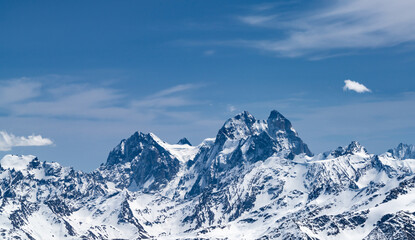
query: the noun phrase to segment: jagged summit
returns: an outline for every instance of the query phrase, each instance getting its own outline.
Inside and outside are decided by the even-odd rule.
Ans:
[[[304,153],[309,156],[313,155],[306,144],[302,140],[298,135],[296,131],[292,126],[291,122],[286,118],[282,114],[276,110],[272,110],[267,120],[268,132],[272,138],[277,139],[288,139],[288,142],[284,141],[279,141],[286,145],[288,144],[288,148],[292,149],[292,154],[298,155],[299,154]]]
[[[326,158],[330,156],[335,158],[341,156],[350,155],[354,155],[359,154],[364,155],[368,154],[368,153],[365,147],[360,144],[360,143],[356,141],[352,141],[348,146],[344,147],[339,146],[338,148],[329,152],[324,153],[324,154]]]
[[[138,148],[140,146],[132,146],[135,145],[139,145],[139,143],[152,141],[152,136],[149,134],[142,133],[137,131],[127,139],[123,139],[109,154],[108,158],[107,159],[106,165],[113,165],[118,163],[131,161],[135,156],[132,147],[134,147]],[[127,144],[127,149],[126,147]]]
[[[252,125],[256,120],[254,116],[247,111],[244,111],[240,113],[235,116],[234,119],[238,120],[242,120],[248,125]]]
[[[293,128],[292,127],[291,122],[282,115],[282,114],[275,110],[272,110],[267,120],[268,128],[269,128],[269,132],[272,136],[276,136],[276,135],[279,131],[286,132],[289,134],[297,136],[297,134]]]
[[[273,111],[272,109],[268,118],[269,119],[277,119],[279,118],[286,119],[280,112],[274,109]]]
[[[283,115],[278,111],[276,110],[272,110],[270,113],[267,121],[269,122],[272,121],[277,122],[279,126],[278,127],[282,129],[287,129],[292,126],[291,125],[290,121]],[[287,125],[284,124],[287,123]]]
[[[149,190],[154,190],[158,189],[174,178],[179,169],[180,165],[179,160],[173,155],[163,146],[163,142],[155,135],[152,133],[145,134],[141,132],[135,132],[132,136],[127,139],[122,140],[109,154],[106,165],[107,169],[111,169],[121,164],[123,166],[128,165],[127,171],[125,175],[125,181],[121,184],[129,187],[132,183]]]
[[[187,145],[192,146],[192,145],[188,140],[188,139],[184,137],[185,138],[180,139],[177,143],[177,144],[182,145]]]
[[[345,154],[350,154],[363,153],[367,153],[367,151],[364,146],[362,146],[359,142],[355,141],[352,141],[347,147],[345,150]]]
[[[221,139],[222,137],[232,139],[244,138],[248,135],[250,135],[254,134],[256,129],[253,128],[253,126],[256,122],[256,120],[253,115],[246,111],[243,112],[238,114],[232,118],[228,119],[224,124],[222,128],[218,131],[217,139]]]
[[[415,145],[400,143],[397,147],[393,149],[389,149],[387,152],[391,154],[394,157],[402,160],[407,159],[415,159]]]
[[[143,189],[151,191],[160,189],[176,177],[182,163],[186,163],[187,168],[194,166],[200,174],[200,179],[194,183],[193,189],[199,189],[190,192],[196,195],[211,183],[217,181],[215,175],[247,164],[265,160],[274,155],[291,159],[296,155],[304,154],[312,157],[311,152],[295,131],[290,121],[277,111],[272,110],[267,120],[257,120],[250,112],[244,111],[227,120],[219,131],[214,141],[208,144],[202,144],[198,147],[192,147],[189,141],[185,137],[178,142],[182,147],[167,144],[152,133],[147,134],[140,132],[135,132],[130,138],[122,140],[110,153],[105,165],[110,174],[116,168],[120,168],[124,174],[118,184],[125,186],[135,185]]]
[[[311,154],[294,129],[290,121],[277,111],[272,111],[267,120],[258,120],[245,111],[226,121],[215,138],[206,139],[198,146],[165,143],[154,134],[137,132],[120,142],[110,153],[106,163],[91,173],[86,173],[54,163],[41,162],[33,156],[7,155],[0,160],[0,232],[4,239],[175,239],[328,239],[408,239],[413,236],[415,221],[415,163],[413,145],[402,144],[386,153],[379,155],[369,154],[361,144],[355,141],[344,147],[312,157],[305,156]]]
[[[277,111],[272,110],[267,120],[256,120],[254,116],[247,111],[237,114],[235,117],[228,119],[218,133],[217,138],[221,143],[229,139],[236,140],[241,139],[245,139],[250,136],[257,136],[261,135],[263,140],[273,142],[276,151],[289,150],[294,156],[303,153],[309,156],[313,156],[308,147],[299,137],[292,125],[290,121]],[[269,140],[265,140],[266,138],[270,138]]]

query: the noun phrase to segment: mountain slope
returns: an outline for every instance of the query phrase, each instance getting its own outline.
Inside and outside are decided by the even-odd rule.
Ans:
[[[167,144],[152,133],[146,134],[137,132],[127,139],[122,140],[109,154],[106,163],[91,173],[86,173],[62,166],[56,163],[41,162],[35,156],[20,156],[6,155],[0,162],[0,233],[4,238],[31,239],[241,239],[414,239],[415,187],[415,160],[413,156],[413,146],[401,144],[396,148],[380,155],[371,154],[357,142],[324,153],[313,155],[286,118],[274,109],[267,120],[258,120],[245,111],[226,121],[214,139],[207,139],[197,146],[191,146],[187,139],[175,144]]]

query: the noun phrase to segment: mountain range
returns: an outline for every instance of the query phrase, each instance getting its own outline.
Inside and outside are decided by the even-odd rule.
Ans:
[[[6,155],[0,161],[0,239],[218,239],[354,239],[415,239],[415,145],[402,144],[379,155],[369,153],[362,145],[355,141],[346,146],[314,155],[299,136],[289,120],[273,109],[267,120],[258,120],[246,111],[227,120],[219,130],[215,138],[208,138],[195,147],[185,137],[176,144],[169,144],[152,133],[137,132],[120,142],[109,154],[106,162],[92,172],[77,171],[70,167],[64,167],[55,162],[44,162],[33,156]]]

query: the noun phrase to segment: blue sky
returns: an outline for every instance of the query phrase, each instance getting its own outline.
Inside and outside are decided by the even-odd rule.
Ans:
[[[415,143],[415,47],[415,3],[411,0],[387,1],[354,0],[348,1],[156,1],[4,1],[0,2],[0,154],[35,154],[42,160],[55,161],[84,170],[92,170],[105,161],[108,153],[120,140],[129,136],[135,131],[153,132],[166,141],[173,143],[185,136],[195,145],[207,137],[214,137],[225,120],[246,109],[259,119],[265,119],[272,109],[277,109],[292,121],[295,128],[314,153],[329,150],[354,140],[360,141],[370,152],[381,153],[401,142]],[[370,90],[362,93],[342,89],[348,79],[362,84]]]

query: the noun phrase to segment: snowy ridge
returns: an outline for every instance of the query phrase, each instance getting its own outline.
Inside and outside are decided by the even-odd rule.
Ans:
[[[328,152],[313,155],[286,118],[274,109],[267,120],[257,120],[246,111],[226,121],[215,138],[207,139],[197,146],[191,146],[187,139],[175,144],[166,143],[154,134],[135,133],[127,139],[122,140],[110,153],[105,164],[91,173],[86,173],[54,163],[42,162],[33,156],[20,156],[6,155],[0,161],[0,234],[7,239],[241,239],[414,239],[415,223],[415,168],[414,149],[412,145],[400,144],[397,148],[380,155],[371,154],[356,141]]]

